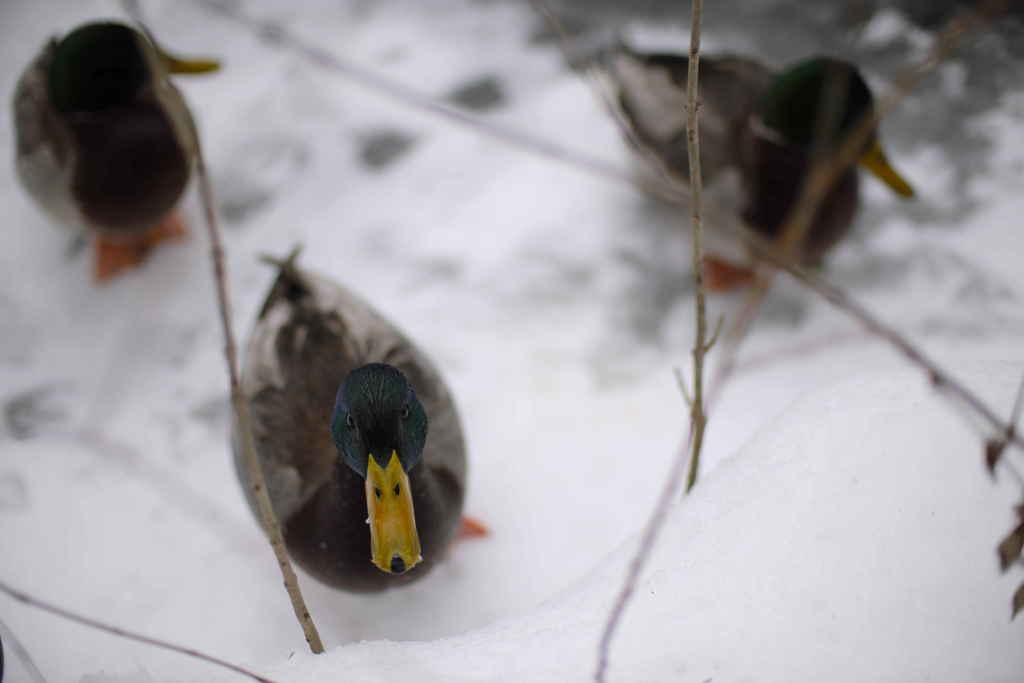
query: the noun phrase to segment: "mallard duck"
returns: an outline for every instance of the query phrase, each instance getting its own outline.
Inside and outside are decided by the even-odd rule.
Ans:
[[[458,412],[447,388],[435,366],[403,333],[352,292],[326,278],[298,269],[294,255],[275,263],[279,271],[249,339],[241,379],[242,389],[251,409],[254,441],[290,556],[311,575],[328,585],[352,591],[377,591],[422,577],[439,559],[458,532],[478,536],[485,531],[478,523],[466,520],[460,525],[466,482],[466,453]],[[236,470],[251,507],[256,510],[236,428],[234,444]]]
[[[51,39],[21,75],[13,96],[17,173],[25,189],[55,222],[71,230],[94,232],[96,239],[95,278],[103,281],[125,268],[141,263],[150,249],[161,241],[185,236],[184,222],[174,210],[189,180],[197,145],[195,126],[183,97],[168,78],[168,73],[202,73],[219,68],[215,61],[179,59],[164,52],[139,31],[119,23],[105,22],[81,25],[59,40]]]
[[[872,92],[857,68],[848,62],[828,57],[812,57],[777,72],[755,59],[737,56],[700,57],[700,149],[703,181],[710,185],[732,173],[739,178],[739,188],[733,183],[731,205],[748,226],[768,238],[777,237],[810,169],[814,145],[823,143],[822,152],[832,150],[874,106]],[[686,92],[688,56],[669,54],[643,54],[621,46],[607,53],[600,62],[629,138],[645,154],[656,159],[671,176],[683,182],[690,181],[686,135]],[[850,231],[859,201],[859,180],[856,168],[850,168],[840,177],[814,217],[798,255],[802,265],[820,266],[828,251]],[[913,197],[913,188],[891,167],[874,130],[859,158],[859,164],[879,178],[902,198]],[[711,255],[705,261],[709,286],[723,290],[750,280],[752,259],[748,253],[742,266]],[[819,120],[836,123],[822,133],[816,131]],[[839,103],[835,115],[822,113],[833,103]]]

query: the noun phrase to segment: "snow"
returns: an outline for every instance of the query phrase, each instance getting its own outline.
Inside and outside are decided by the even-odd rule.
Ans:
[[[0,255],[0,580],[74,610],[208,652],[286,681],[586,681],[601,624],[685,428],[685,407],[670,369],[688,365],[692,312],[688,246],[677,216],[629,192],[398,106],[187,2],[144,2],[154,32],[177,52],[218,55],[226,69],[212,78],[179,79],[200,124],[224,217],[236,332],[245,335],[271,276],[255,257],[305,243],[303,262],[357,289],[411,334],[439,363],[460,406],[471,450],[468,511],[491,526],[491,538],[459,545],[433,574],[409,588],[371,597],[340,594],[300,577],[329,654],[306,656],[273,559],[240,495],[227,450],[224,370],[207,253],[194,197],[188,205],[196,238],[158,251],[145,268],[101,289],[90,285],[88,254],[70,250],[67,235],[48,227],[3,166],[0,199],[8,216]],[[993,485],[983,470],[978,429],[842,315],[780,279],[740,360],[740,372],[712,408],[704,477],[694,495],[675,509],[613,649],[611,681],[1015,681],[1024,665],[1022,620],[1008,622],[1009,600],[1022,572],[999,576],[994,547],[1010,527],[1014,492],[1006,476]],[[1024,364],[1019,187],[1024,167],[1022,66],[988,42],[961,53],[887,122],[882,135],[922,198],[905,206],[868,180],[859,232],[836,253],[827,276],[910,336],[1006,415]],[[478,115],[625,166],[627,157],[617,133],[585,84],[565,70],[555,44],[530,42],[539,25],[524,4],[438,2],[252,3],[245,8],[345,57],[440,98],[488,77],[499,83],[503,103]],[[202,663],[72,625],[0,596],[0,617],[50,681],[237,680]],[[49,35],[92,17],[121,15],[112,1],[48,4],[14,0],[0,6],[0,59],[20,66]],[[776,64],[841,38],[787,15],[749,28],[708,9],[708,47],[759,50]],[[890,27],[906,21],[890,12],[862,45],[849,45],[881,86],[915,46]],[[685,42],[686,27],[679,22],[627,24],[628,32]],[[389,164],[365,165],[368,143],[404,140]],[[0,110],[0,157],[13,155],[9,110]],[[741,296],[715,297],[711,315],[736,313]],[[17,70],[0,72],[0,91],[11,92]],[[8,680],[24,676],[7,648]],[[956,96],[952,114],[935,104]]]
[[[978,440],[914,372],[898,371],[857,377],[805,396],[704,482],[687,502],[675,509],[616,643],[612,680],[673,681],[829,681],[1020,680],[1020,626],[1008,627],[1006,594],[1014,588],[1008,577],[997,579],[991,534],[980,530],[1007,528],[1016,492],[1007,480],[997,486],[978,473]],[[419,680],[424,681],[587,681],[593,664],[593,641],[634,545],[630,542],[612,553],[598,570],[533,613],[438,643],[375,642],[336,648],[323,658],[304,654],[267,673],[288,681],[326,680],[336,671],[361,681]],[[1016,362],[975,366],[965,376],[992,401],[1011,401],[1022,366]]]

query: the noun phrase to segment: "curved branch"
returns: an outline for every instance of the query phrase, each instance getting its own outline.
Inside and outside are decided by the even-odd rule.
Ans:
[[[262,683],[274,683],[272,680],[259,675],[240,666],[190,648],[140,634],[75,613],[48,602],[43,601],[0,581],[0,592],[4,593],[16,600],[64,619],[120,637],[182,654],[225,668]]]
[[[280,527],[267,491],[264,474],[255,449],[248,403],[242,393],[240,385],[236,343],[231,322],[230,305],[223,248],[216,213],[212,186],[206,166],[202,145],[197,131],[193,124],[195,167],[210,245],[218,308],[224,341],[224,351],[229,381],[231,402],[240,437],[242,450],[261,523],[277,560],[293,610],[313,654],[323,653],[324,649],[321,639],[303,598],[297,577],[291,564]],[[125,10],[151,41],[155,41],[144,20],[138,0],[122,0]]]

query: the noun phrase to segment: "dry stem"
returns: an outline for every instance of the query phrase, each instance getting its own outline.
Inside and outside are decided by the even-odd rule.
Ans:
[[[122,629],[67,610],[59,606],[46,602],[14,588],[0,581],[0,591],[21,602],[68,620],[121,637],[179,653],[234,671],[251,679],[265,683],[274,683],[271,679],[265,678],[242,667],[187,647],[178,645]]]
[[[601,634],[598,646],[598,661],[594,679],[596,683],[603,683],[606,679],[611,641],[632,596],[640,575],[655,544],[673,503],[678,498],[678,492],[685,470],[694,432],[691,423],[686,442],[675,459],[667,476],[653,512],[645,527],[636,552],[629,565],[626,575]]]
[[[693,394],[690,407],[693,436],[690,461],[685,490],[688,494],[695,484],[699,473],[700,459],[706,423],[703,390],[704,358],[710,346],[707,341],[707,329],[703,261],[703,234],[701,211],[702,174],[700,157],[698,104],[699,60],[702,0],[692,0],[691,34],[688,65],[687,88],[687,140],[691,197],[692,245],[692,263],[695,285],[695,315],[696,335],[693,350]]]
[[[1016,431],[1016,426],[1024,409],[1024,377],[1019,384],[1010,417],[1008,422],[1007,431],[1009,433]]]
[[[211,246],[210,252],[216,286],[217,300],[225,346],[224,350],[230,386],[231,402],[252,491],[257,502],[260,520],[276,558],[296,617],[312,652],[318,654],[324,651],[321,639],[302,596],[296,575],[289,559],[283,537],[267,491],[263,471],[256,454],[248,403],[241,392],[236,346],[231,319],[224,255],[215,208],[214,196],[198,131],[193,127],[192,132],[195,139],[195,163],[204,215]],[[153,43],[157,44],[142,15],[141,8],[137,0],[123,0],[124,9]]]
[[[202,151],[197,150],[196,167],[211,247],[211,255],[217,291],[218,304],[225,344],[224,350],[230,383],[231,400],[250,481],[250,487],[256,499],[261,521],[277,560],[296,617],[301,625],[307,642],[312,652],[318,654],[324,651],[321,639],[302,596],[298,581],[288,556],[283,537],[268,494],[261,465],[257,457],[252,430],[248,403],[242,393],[239,378],[236,346],[232,329],[223,251],[214,206],[213,192]]]
[[[678,453],[653,513],[645,529],[638,549],[630,564],[626,577],[607,620],[598,645],[598,660],[595,676],[596,683],[605,683],[612,639],[635,590],[635,586],[653,548],[676,494],[677,487],[687,463],[686,454],[690,455],[685,487],[687,493],[692,489],[698,476],[701,450],[706,423],[703,396],[703,375],[704,357],[710,347],[707,337],[706,308],[703,274],[702,222],[701,209],[702,176],[700,160],[698,102],[699,64],[702,0],[692,0],[691,31],[687,83],[687,140],[691,196],[692,252],[696,299],[695,304],[696,328],[693,355],[693,396],[687,396],[690,410],[690,423],[686,445]],[[685,384],[679,374],[680,385],[686,395]]]
[[[36,665],[29,652],[6,624],[0,619],[0,642],[0,671],[3,667],[4,655],[4,648],[18,658],[22,665],[22,667],[32,681],[32,683],[46,683],[46,679]]]
[[[990,473],[994,475],[996,467],[1000,464],[1013,476],[1019,486],[1024,490],[1024,475],[1011,460],[1005,457],[1005,450],[1008,443],[1017,432],[1017,424],[1024,409],[1024,378],[1022,378],[1017,391],[1011,413],[1005,431],[990,439],[986,444],[986,457]]]

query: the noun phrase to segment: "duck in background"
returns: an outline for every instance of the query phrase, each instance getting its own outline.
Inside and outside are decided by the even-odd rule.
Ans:
[[[216,61],[182,59],[169,55],[139,31],[117,22],[83,24],[62,38],[50,40],[22,74],[13,95],[13,116],[16,135],[16,172],[22,184],[51,220],[70,230],[91,232],[95,238],[95,280],[106,281],[124,269],[141,264],[153,247],[164,240],[181,239],[188,233],[176,206],[190,179],[198,143],[195,125],[183,97],[168,77],[172,73],[207,73],[219,68]]]
[[[873,114],[873,94],[857,67],[846,61],[828,57],[811,57],[777,72],[753,58],[737,56],[707,57],[701,55],[699,83],[700,117],[699,125],[702,178],[709,186],[732,175],[732,183],[725,182],[727,203],[748,226],[769,240],[777,239],[818,153],[833,153],[863,117]],[[598,72],[611,85],[614,103],[628,138],[646,157],[654,159],[674,179],[689,183],[689,168],[686,135],[688,56],[637,52],[621,46],[603,55]],[[840,175],[814,216],[796,256],[800,265],[819,267],[830,249],[850,231],[860,200],[859,179],[856,167],[850,167]],[[705,258],[706,283],[711,290],[726,290],[752,282],[755,261],[749,251],[729,259],[710,252]],[[859,165],[878,177],[901,198],[914,197],[914,190],[889,163],[874,129],[858,157]]]
[[[328,279],[297,268],[295,252],[285,260],[273,262],[279,270],[249,339],[241,380],[242,390],[250,406],[255,446],[290,556],[305,570],[326,585],[355,592],[379,591],[424,576],[457,537],[485,535],[485,527],[462,516],[467,473],[466,452],[458,413],[449,391],[435,366],[403,333],[352,292]],[[236,426],[233,441],[237,473],[253,512],[258,512]]]

